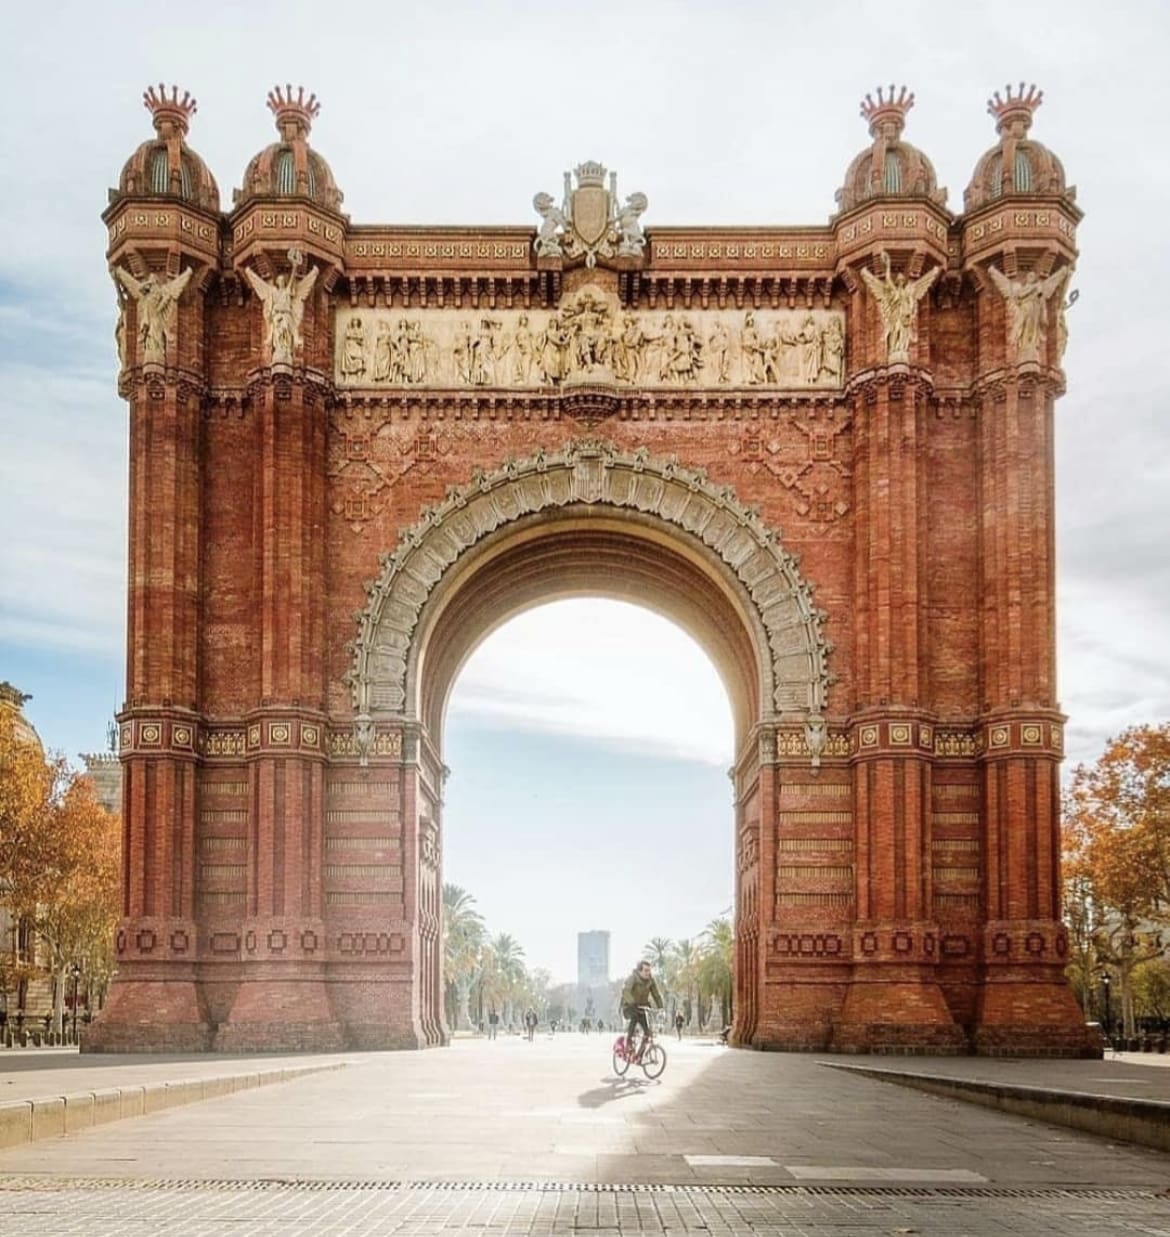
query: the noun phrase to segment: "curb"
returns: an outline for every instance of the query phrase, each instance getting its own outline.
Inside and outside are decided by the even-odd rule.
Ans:
[[[1109,1096],[1039,1087],[1012,1085],[821,1061],[821,1065],[908,1087],[945,1098],[957,1099],[1005,1112],[1084,1131],[1115,1141],[1125,1141],[1163,1151],[1170,1151],[1170,1102]]]
[[[0,1150],[40,1140],[78,1132],[115,1121],[146,1115],[166,1109],[232,1094],[236,1092],[288,1081],[312,1074],[346,1068],[346,1062],[324,1065],[296,1066],[226,1075],[115,1087],[0,1103]]]

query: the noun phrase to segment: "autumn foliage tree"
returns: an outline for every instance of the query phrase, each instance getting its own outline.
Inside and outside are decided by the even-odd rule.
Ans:
[[[88,989],[105,987],[112,968],[111,941],[119,909],[120,822],[99,804],[89,778],[72,772],[61,756],[49,758],[23,733],[13,709],[0,709],[0,899],[5,903],[14,922],[25,925],[40,941],[39,959],[54,980],[54,1025],[59,1034],[63,1028],[65,994],[73,964],[82,968]]]
[[[1083,983],[1090,983],[1090,958],[1109,967],[1117,977],[1125,1035],[1135,1034],[1134,977],[1138,968],[1162,952],[1162,931],[1170,925],[1170,722],[1157,726],[1132,727],[1110,742],[1095,765],[1076,768],[1065,802],[1065,870],[1075,959],[1082,950]]]

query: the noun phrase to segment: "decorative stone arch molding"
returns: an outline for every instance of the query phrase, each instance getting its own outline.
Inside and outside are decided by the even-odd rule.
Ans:
[[[823,637],[824,614],[814,606],[811,586],[800,576],[796,557],[781,547],[778,531],[764,524],[756,510],[739,503],[731,488],[711,485],[704,471],[684,468],[672,458],[654,458],[643,448],[627,453],[606,442],[573,441],[557,452],[508,461],[495,470],[477,473],[469,485],[450,488],[444,502],[423,510],[422,520],[401,534],[397,549],[381,556],[382,574],[367,585],[368,605],[357,617],[359,628],[349,679],[360,729],[373,714],[403,714],[407,701],[407,672],[411,642],[424,605],[447,569],[477,542],[511,522],[539,513],[582,505],[629,511],[661,520],[698,539],[728,567],[752,603],[770,655],[761,659],[763,698],[775,713],[816,719],[822,711],[830,678],[826,663],[831,646]]]

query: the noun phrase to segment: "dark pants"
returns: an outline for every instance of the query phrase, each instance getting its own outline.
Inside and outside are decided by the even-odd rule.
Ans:
[[[650,1032],[645,1010],[640,1007],[627,1007],[624,1012],[629,1020],[626,1035],[627,1046],[632,1046],[635,1029],[640,1026],[644,1037],[649,1037]]]

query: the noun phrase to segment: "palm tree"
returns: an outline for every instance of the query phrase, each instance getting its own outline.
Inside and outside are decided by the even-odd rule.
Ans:
[[[443,908],[442,935],[445,976],[448,999],[448,1016],[454,1029],[465,1030],[470,1028],[469,997],[477,974],[481,967],[481,954],[486,933],[482,917],[474,908],[475,898],[458,885],[445,883],[443,887]]]
[[[722,1026],[728,1025],[731,1021],[734,968],[734,932],[731,920],[726,916],[716,918],[709,922],[701,937],[702,942],[698,970],[698,978],[701,991],[712,1004],[718,999],[721,1008]]]
[[[675,981],[679,989],[683,993],[688,1025],[698,1029],[698,1002],[695,998],[698,978],[699,952],[694,943],[688,939],[681,939],[674,944],[673,958]]]
[[[669,990],[672,978],[670,965],[673,952],[673,942],[667,938],[657,936],[649,940],[644,947],[643,956],[650,961],[658,977],[663,1001],[664,1009],[669,1009]]]
[[[506,1025],[512,1020],[512,1002],[522,993],[526,977],[526,969],[523,961],[524,949],[511,934],[502,931],[488,943],[483,952],[484,963],[480,980],[480,1006],[486,1004],[489,1009],[495,1007],[500,1014],[502,1022]]]

